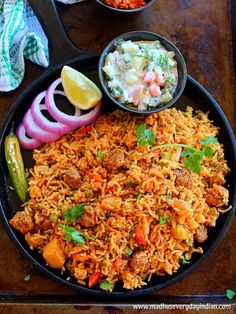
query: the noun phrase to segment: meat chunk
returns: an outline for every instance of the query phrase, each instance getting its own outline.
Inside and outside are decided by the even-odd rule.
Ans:
[[[197,228],[194,236],[196,241],[200,243],[204,242],[207,238],[208,237],[207,232],[207,227],[206,229],[205,224],[204,226],[203,224],[199,226],[198,229]]]
[[[191,189],[193,185],[193,181],[191,173],[189,170],[184,168],[185,169],[181,169],[177,170],[177,173],[175,182],[177,186],[183,186],[189,189]]]
[[[80,187],[81,181],[81,177],[79,172],[76,167],[72,167],[68,169],[65,176],[65,182],[73,189],[78,189]]]
[[[44,246],[47,240],[47,237],[36,233],[36,234],[27,233],[25,236],[25,240],[28,242],[29,246],[35,248],[39,248]]]
[[[15,215],[10,221],[10,225],[16,229],[18,231],[23,234],[25,234],[29,232],[34,229],[34,225],[33,218],[27,212],[23,211],[20,211],[15,214]]]
[[[124,156],[124,152],[120,149],[113,149],[107,154],[103,162],[104,167],[108,170],[115,173],[116,172],[118,172],[121,167],[124,166],[125,159]]]
[[[93,227],[96,223],[96,214],[94,209],[91,205],[87,205],[84,207],[84,211],[82,215],[82,216],[79,217],[78,222],[81,226],[86,227]]]
[[[43,219],[45,220],[41,223],[40,228],[41,229],[47,230],[52,228],[52,222],[48,219]]]
[[[229,193],[227,189],[221,186],[214,184],[213,183],[213,187],[207,189],[207,193],[205,196],[206,202],[210,205],[212,205],[218,207],[225,205],[228,203]]]
[[[136,273],[141,272],[145,272],[149,269],[150,265],[150,262],[148,256],[148,252],[142,251],[135,253],[132,258],[130,262],[130,265],[131,267]]]

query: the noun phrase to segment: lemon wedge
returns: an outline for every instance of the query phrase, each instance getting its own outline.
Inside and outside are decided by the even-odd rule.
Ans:
[[[61,73],[62,84],[66,95],[70,102],[76,107],[80,109],[85,110],[92,108],[100,102],[102,97],[102,93],[100,89],[93,82],[80,72],[68,66],[63,66]]]

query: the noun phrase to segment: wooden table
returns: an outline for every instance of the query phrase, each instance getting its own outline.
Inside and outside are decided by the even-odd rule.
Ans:
[[[158,0],[143,13],[122,15],[113,13],[97,6],[93,1],[87,1],[77,5],[68,6],[58,5],[63,20],[69,35],[73,41],[83,49],[93,51],[101,51],[111,39],[124,32],[140,29],[152,31],[167,37],[177,45],[184,55],[187,65],[188,73],[200,82],[216,99],[223,109],[233,128],[236,128],[235,113],[235,97],[232,47],[230,13],[232,13],[232,25],[235,25],[236,15],[235,5],[230,8],[230,0]],[[53,302],[55,296],[59,297],[58,302],[66,301],[76,303],[89,303],[92,299],[83,297],[76,292],[70,290],[52,281],[37,271],[19,252],[12,243],[1,224],[0,227],[0,294],[12,297],[10,301],[19,302],[29,302],[26,296],[32,296],[31,302]],[[196,271],[181,281],[146,298],[146,302],[160,302],[165,296],[167,301],[173,299],[186,301],[184,297],[194,295],[196,302],[204,302],[202,295],[215,295],[220,297],[228,287],[236,289],[236,248],[235,244],[236,232],[236,223],[235,219],[229,231],[219,247],[200,265]],[[22,85],[15,91],[8,93],[1,93],[0,98],[1,103],[0,112],[1,119],[19,93],[42,73],[43,69],[29,62],[26,62],[26,74]],[[70,313],[75,313],[79,310],[83,313],[87,313],[85,308],[78,307],[70,308]],[[24,278],[27,273],[31,275],[32,281],[25,282]],[[34,307],[25,306],[24,313],[30,313]],[[65,307],[57,307],[57,313],[64,313]],[[8,307],[2,306],[2,313],[8,313]],[[42,312],[52,313],[50,308],[44,308]],[[17,311],[17,306],[9,306]],[[19,312],[23,312],[23,306]]]

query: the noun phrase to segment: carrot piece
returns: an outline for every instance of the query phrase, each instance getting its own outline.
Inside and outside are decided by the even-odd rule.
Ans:
[[[159,130],[160,134],[164,134],[165,130],[165,127],[159,127],[158,132]]]
[[[75,132],[74,136],[81,136],[89,132],[92,128],[92,126],[88,125],[90,126],[84,126],[86,127],[81,128],[77,131]]]
[[[99,279],[101,274],[101,272],[97,272],[93,274],[89,277],[89,279],[88,286],[91,287],[95,285]]]
[[[160,151],[159,149],[157,149],[153,150],[154,153],[158,155]]]
[[[161,95],[160,87],[158,85],[154,84],[152,84],[148,89],[151,95],[155,97],[159,95]]]
[[[181,225],[177,224],[173,224],[171,230],[171,232],[174,238],[175,238],[182,241],[183,240],[185,240],[189,238],[189,234],[185,228]]]
[[[97,182],[102,182],[103,181],[100,175],[92,173],[93,172],[88,172],[88,176],[92,179],[93,179]]]
[[[157,84],[162,87],[166,86],[165,85],[165,81],[162,76],[158,75],[157,74],[156,81],[157,79]]]
[[[136,239],[139,245],[142,245],[146,243],[146,238],[145,233],[142,227],[138,227],[135,232],[134,235],[134,236]]]
[[[120,270],[122,265],[123,259],[122,257],[118,257],[114,262],[112,265],[113,268],[117,271],[119,271]]]
[[[76,257],[76,261],[79,261],[83,262],[91,259],[89,258],[91,257],[81,254],[77,254]]]
[[[41,192],[39,187],[37,186],[32,186],[31,188],[30,186],[29,193],[31,198],[37,198],[41,196]]]
[[[153,72],[146,72],[143,79],[144,79],[144,82],[147,82],[152,84],[155,80],[155,73]]]

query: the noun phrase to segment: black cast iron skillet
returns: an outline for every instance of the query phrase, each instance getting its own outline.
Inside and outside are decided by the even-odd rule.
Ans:
[[[121,284],[116,284],[114,292],[110,293],[106,293],[96,288],[89,288],[79,285],[74,278],[67,282],[68,273],[61,275],[60,271],[47,267],[43,258],[35,251],[30,250],[22,235],[15,230],[9,225],[9,221],[16,211],[20,210],[20,203],[14,192],[9,187],[11,184],[4,156],[4,138],[9,133],[13,120],[16,126],[22,119],[24,114],[30,106],[33,99],[38,93],[42,91],[60,75],[61,68],[65,64],[69,65],[81,71],[97,83],[98,83],[98,75],[97,71],[99,56],[95,54],[87,53],[75,47],[67,38],[57,13],[53,0],[29,0],[30,3],[34,9],[48,37],[50,45],[50,66],[40,77],[24,90],[11,107],[7,113],[1,128],[0,139],[0,209],[1,215],[5,228],[16,245],[28,260],[32,263],[41,271],[58,282],[81,292],[92,294],[97,296],[114,297],[132,297],[143,295],[165,287],[179,280],[194,270],[201,260],[206,257],[211,250],[216,247],[227,231],[233,217],[236,205],[235,180],[235,170],[236,148],[234,136],[229,124],[222,110],[212,97],[199,83],[189,76],[184,93],[178,101],[176,107],[182,109],[189,105],[196,109],[200,109],[205,112],[210,110],[210,117],[220,129],[219,141],[225,144],[225,156],[231,169],[231,173],[227,177],[227,181],[226,185],[229,189],[230,197],[230,204],[235,208],[218,218],[216,228],[210,229],[208,240],[203,244],[204,254],[200,255],[194,254],[190,264],[191,265],[181,266],[177,273],[172,276],[154,277],[149,284],[141,289],[132,291],[124,290]],[[22,151],[23,156],[27,169],[33,165],[32,154],[31,152]],[[108,99],[104,97],[104,106],[113,111],[112,106]]]

